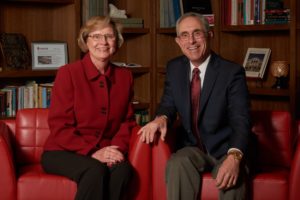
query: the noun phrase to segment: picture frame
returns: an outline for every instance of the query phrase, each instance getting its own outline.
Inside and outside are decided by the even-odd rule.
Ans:
[[[243,66],[245,69],[246,73],[246,77],[255,78],[259,78],[263,79],[266,67],[271,53],[271,49],[269,48],[248,48],[246,55],[244,59]]]
[[[68,58],[67,43],[63,42],[32,42],[31,44],[32,56],[32,70],[47,70],[58,69],[59,67],[64,65],[68,63]]]

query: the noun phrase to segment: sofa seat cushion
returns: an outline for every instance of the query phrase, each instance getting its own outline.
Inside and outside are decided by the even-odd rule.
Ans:
[[[268,171],[256,173],[252,182],[253,192],[253,199],[258,200],[279,200],[288,199],[289,183],[289,171],[284,169],[269,169]]]
[[[284,169],[279,169],[269,168],[267,172],[260,172],[255,175],[252,180],[253,194],[252,192],[253,198],[250,199],[261,200],[277,200],[288,199],[288,191],[289,183],[288,185],[289,175],[289,171]],[[218,200],[218,190],[215,185],[215,181],[210,173],[205,173],[203,176],[203,183],[201,197],[202,200]]]
[[[76,183],[64,177],[55,175],[47,174],[43,171],[41,166],[38,164],[34,165],[30,165],[19,168],[19,172],[17,190],[18,195],[17,200],[32,200],[36,199],[51,200],[69,200],[74,199],[76,191],[77,191],[77,187]]]
[[[203,183],[201,193],[201,200],[218,200],[218,193],[219,193],[215,183],[215,181],[212,177],[211,173],[207,173],[203,174]]]

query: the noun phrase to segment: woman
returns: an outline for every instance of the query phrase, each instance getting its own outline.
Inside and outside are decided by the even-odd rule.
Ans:
[[[78,188],[75,199],[120,199],[126,185],[129,181],[132,169],[130,165],[126,160],[131,132],[132,127],[136,125],[131,100],[133,96],[133,79],[129,70],[115,66],[109,61],[113,55],[121,45],[123,40],[120,30],[120,26],[114,22],[108,17],[93,17],[82,27],[79,33],[78,44],[82,51],[86,53],[82,59],[74,63],[63,66],[58,70],[53,89],[52,94],[48,120],[51,133],[44,147],[44,152],[42,156],[42,166],[46,172],[65,176],[77,182]]]

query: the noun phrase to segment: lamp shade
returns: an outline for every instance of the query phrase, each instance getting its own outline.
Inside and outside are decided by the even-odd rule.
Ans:
[[[289,65],[287,61],[273,61],[271,64],[271,74],[275,77],[287,77],[289,72]]]

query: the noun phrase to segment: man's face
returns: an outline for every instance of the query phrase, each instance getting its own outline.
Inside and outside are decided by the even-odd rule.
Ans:
[[[210,49],[209,41],[213,33],[209,32],[205,32],[205,28],[204,27],[199,20],[195,17],[190,16],[186,18],[181,21],[178,27],[178,35],[175,40],[180,47],[184,55],[186,55],[189,59],[195,66],[199,66],[208,56],[209,55]]]

